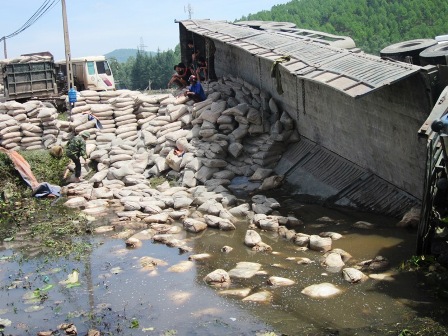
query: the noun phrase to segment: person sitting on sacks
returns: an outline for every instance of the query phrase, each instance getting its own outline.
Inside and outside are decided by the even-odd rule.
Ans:
[[[87,131],[83,131],[78,135],[72,138],[68,143],[66,149],[66,155],[74,162],[75,166],[75,182],[80,182],[81,180],[80,175],[81,177],[81,166],[80,157],[83,157],[87,161],[86,144],[85,140],[90,137],[90,133]],[[63,177],[66,178],[68,174],[69,170],[67,169]]]
[[[187,86],[188,80],[191,75],[191,70],[182,63],[177,64],[179,65],[174,66],[175,73],[172,77],[168,84],[168,88],[173,84],[178,86],[179,88],[183,88]]]
[[[190,86],[188,90],[183,94],[195,102],[200,102],[205,100],[206,96],[202,86],[200,82],[197,81],[197,77],[195,75],[191,75],[189,78]]]

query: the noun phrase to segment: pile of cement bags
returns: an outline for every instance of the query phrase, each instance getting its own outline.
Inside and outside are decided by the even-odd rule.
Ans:
[[[83,131],[89,131],[92,137],[87,141],[91,159],[98,162],[98,172],[92,177],[92,182],[103,183],[107,180],[120,180],[128,186],[146,182],[148,177],[161,175],[175,178],[181,186],[192,187],[202,184],[209,186],[228,186],[235,177],[242,176],[253,181],[262,181],[268,178],[288,144],[298,140],[298,135],[293,121],[287,112],[281,111],[273,99],[266,93],[238,78],[227,77],[207,85],[208,96],[206,100],[195,104],[183,96],[177,97],[169,94],[149,95],[127,90],[108,92],[82,91],[78,93],[78,99],[67,121],[59,121],[57,111],[39,102],[29,102],[25,104],[11,102],[0,104],[0,146],[11,149],[27,149],[48,148],[56,143],[64,145],[70,137]],[[92,114],[101,122],[103,129],[98,128],[95,121],[88,118]]]

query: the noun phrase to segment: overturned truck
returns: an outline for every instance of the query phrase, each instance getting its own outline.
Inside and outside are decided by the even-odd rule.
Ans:
[[[427,140],[417,136],[418,130],[427,118],[446,83],[441,75],[444,70],[429,61],[421,65],[414,50],[428,48],[426,40],[418,40],[389,48],[380,56],[369,55],[358,49],[350,38],[295,28],[293,23],[253,21],[231,23],[206,20],[179,20],[180,41],[183,58],[187,59],[187,41],[193,41],[196,49],[207,59],[211,74],[219,78],[230,75],[240,78],[268,93],[279,103],[279,115],[286,111],[294,121],[300,134],[300,141],[289,146],[280,160],[273,164],[277,173],[285,176],[286,180],[295,186],[295,192],[318,196],[330,204],[352,206],[397,217],[402,215],[412,207],[421,205],[423,197]]]

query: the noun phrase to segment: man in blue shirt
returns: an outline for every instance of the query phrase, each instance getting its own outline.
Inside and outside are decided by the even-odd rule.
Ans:
[[[189,76],[190,88],[185,92],[185,96],[187,96],[191,99],[196,102],[200,102],[205,100],[206,96],[202,86],[200,82],[197,81],[197,77],[193,75]]]

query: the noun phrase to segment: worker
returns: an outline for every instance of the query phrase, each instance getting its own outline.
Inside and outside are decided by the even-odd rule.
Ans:
[[[81,180],[80,175],[81,177],[81,166],[80,157],[87,161],[86,144],[85,140],[90,137],[90,133],[87,131],[83,131],[78,135],[74,137],[68,142],[66,150],[67,156],[74,162],[75,166],[75,182],[80,182]],[[66,178],[68,174],[68,168],[64,174],[64,178]]]
[[[195,75],[191,75],[189,78],[190,86],[187,91],[185,91],[184,95],[188,97],[194,101],[195,102],[200,102],[205,100],[206,99],[206,95],[200,82],[197,81],[197,77]]]

